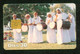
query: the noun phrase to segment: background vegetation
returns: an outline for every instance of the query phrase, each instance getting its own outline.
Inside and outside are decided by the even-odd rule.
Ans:
[[[22,21],[23,23],[24,19],[23,19],[25,14],[29,13],[31,16],[32,18],[33,16],[33,12],[36,12],[34,11],[38,12],[39,16],[45,21],[47,11],[48,12],[55,12],[56,8],[60,7],[60,9],[61,7],[63,11],[67,13],[68,9],[70,13],[72,13],[76,18],[76,13],[75,15],[76,9],[72,10],[71,8],[66,5],[62,3],[63,4],[58,4],[53,7],[50,6],[55,4],[53,3],[32,3],[34,4],[31,3],[29,4],[4,4],[3,9],[3,21],[4,25],[8,25],[7,24],[12,18],[12,14],[15,14],[13,13],[17,14],[17,18],[20,18]]]

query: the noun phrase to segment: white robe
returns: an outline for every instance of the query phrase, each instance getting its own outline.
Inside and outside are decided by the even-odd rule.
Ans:
[[[69,32],[71,41],[76,41],[76,35],[75,28],[76,30],[75,25],[75,19],[73,15],[71,13],[71,17],[70,18],[72,22],[71,25]]]
[[[56,36],[55,30],[50,28],[48,22],[49,19],[51,23],[52,22],[52,18],[48,18],[47,16],[46,20],[47,28],[47,41],[50,43],[56,43],[56,41],[57,43]]]
[[[42,31],[38,31],[36,26],[34,26],[33,31],[33,43],[38,43],[43,42]],[[33,22],[35,22],[35,24],[40,23],[42,23],[40,21],[41,19],[38,15],[37,19],[33,18]]]
[[[59,24],[60,22],[58,21],[64,19],[65,21],[66,17],[64,13],[60,13],[62,14],[56,14],[58,15],[57,20],[57,43],[59,44],[71,42],[69,34],[69,30],[67,30],[59,28]]]
[[[28,43],[32,43],[33,33],[33,25],[29,25],[28,37]],[[32,23],[32,18],[29,18],[28,23],[28,24]]]
[[[23,40],[21,38],[22,34],[23,33],[20,33],[16,32],[16,29],[13,29],[13,30],[14,42],[19,42]],[[16,21],[18,19],[17,17]]]
[[[69,29],[63,29],[64,39],[63,38],[63,43],[66,43],[71,42],[70,36],[69,33]],[[66,20],[66,19],[68,16],[68,14],[64,13],[62,13],[62,19]]]

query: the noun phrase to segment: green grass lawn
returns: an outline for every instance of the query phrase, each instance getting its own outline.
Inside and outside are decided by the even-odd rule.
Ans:
[[[46,40],[46,30],[44,30],[43,33],[43,41],[44,39],[43,43],[35,43],[37,44],[33,43],[27,43],[27,32],[22,32],[22,34],[25,38],[21,40],[23,40],[23,44],[24,43],[28,46],[24,47],[20,47],[21,45],[21,43],[17,43],[6,41],[8,40],[4,41],[3,45],[4,43],[4,49],[7,50],[37,50],[44,49],[42,50],[47,49],[47,50],[52,49],[75,49],[76,47],[76,42],[72,42],[59,45],[60,44],[54,43],[48,43]],[[19,47],[8,47],[8,44],[19,45]]]

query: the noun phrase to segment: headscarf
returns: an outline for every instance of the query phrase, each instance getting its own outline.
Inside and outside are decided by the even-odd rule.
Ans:
[[[56,11],[60,10],[60,12],[62,12],[61,8],[57,8]]]

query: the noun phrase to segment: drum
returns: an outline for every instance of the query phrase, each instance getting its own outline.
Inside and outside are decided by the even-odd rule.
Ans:
[[[56,23],[54,22],[50,22],[49,27],[52,29],[56,29]]]
[[[47,28],[47,25],[44,23],[40,23],[42,24],[37,24],[36,26],[39,31],[43,31],[42,30]]]
[[[28,30],[28,26],[26,25],[22,25],[21,30],[22,28],[22,32],[27,32]]]
[[[43,27],[43,29],[47,29],[47,25],[45,23],[41,23]]]
[[[21,29],[16,29],[16,32],[21,33]]]
[[[36,26],[38,30],[38,31],[42,31],[43,29],[43,28],[42,24],[37,24]]]
[[[67,19],[67,21],[65,20],[60,20],[59,25],[59,27],[65,29],[69,29],[71,24],[70,23]]]
[[[63,21],[63,23],[62,28],[65,29],[70,29],[71,24],[70,21]]]

